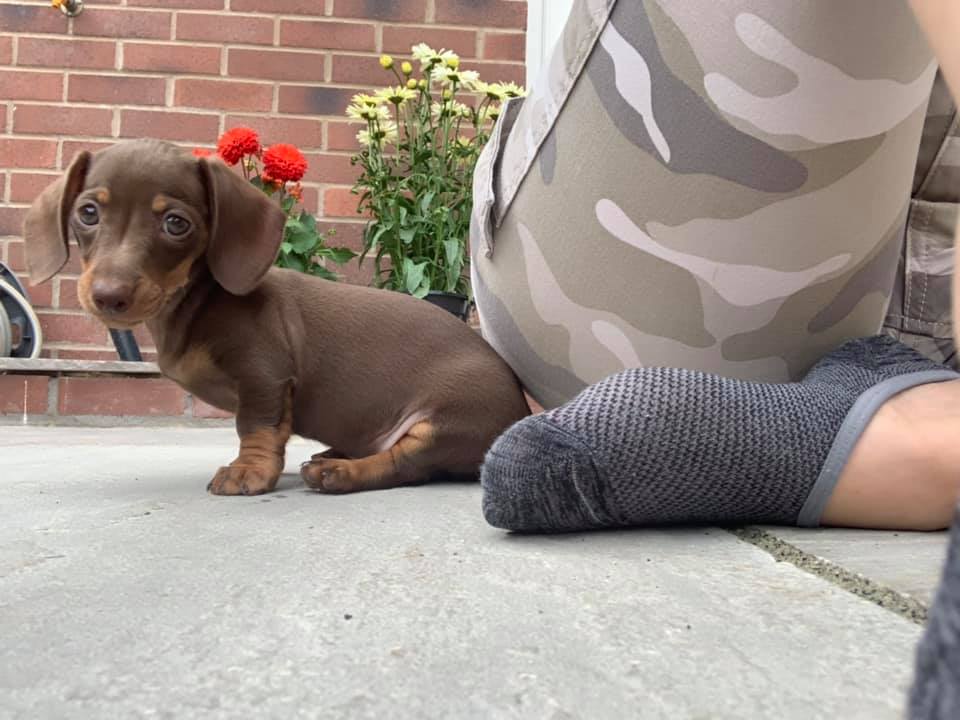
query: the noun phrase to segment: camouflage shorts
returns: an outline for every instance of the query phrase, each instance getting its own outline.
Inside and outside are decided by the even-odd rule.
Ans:
[[[921,335],[932,351],[947,335],[950,208],[941,208],[949,161],[931,148],[912,202],[911,181],[937,66],[904,0],[810,0],[790,4],[773,0],[578,0],[551,61],[525,101],[511,101],[476,168],[471,236],[473,285],[484,335],[512,366],[535,399],[549,407],[564,402],[584,387],[624,368],[646,365],[678,366],[767,382],[800,377],[816,360],[846,339],[878,333],[894,294],[890,323],[902,331]],[[941,103],[927,123],[931,143],[955,129],[951,109]],[[907,224],[912,230],[895,293],[895,279]]]

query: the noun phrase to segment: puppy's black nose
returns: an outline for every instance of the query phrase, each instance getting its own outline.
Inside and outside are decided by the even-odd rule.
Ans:
[[[132,304],[134,288],[132,284],[118,281],[100,279],[93,282],[91,292],[93,301],[99,311],[110,314],[120,314],[126,312]]]

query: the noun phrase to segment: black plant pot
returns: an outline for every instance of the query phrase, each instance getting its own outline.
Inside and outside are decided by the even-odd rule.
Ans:
[[[463,295],[452,293],[431,291],[424,299],[429,302],[449,312],[465,322],[468,319],[472,303],[470,299]]]

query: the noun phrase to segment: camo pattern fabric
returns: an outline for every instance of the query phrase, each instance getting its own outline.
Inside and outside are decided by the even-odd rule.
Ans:
[[[887,333],[931,358],[960,369],[954,342],[951,315],[951,289],[954,266],[954,240],[960,197],[960,128],[955,104],[943,77],[938,73],[930,99],[915,174],[905,237],[885,328]]]
[[[538,402],[549,408],[567,401],[583,388],[627,367],[670,365],[762,382],[800,378],[814,362],[847,339],[878,333],[890,302],[910,203],[911,181],[937,66],[905,0],[723,0],[577,0],[551,60],[525,100],[509,102],[475,173],[471,273],[482,331]]]

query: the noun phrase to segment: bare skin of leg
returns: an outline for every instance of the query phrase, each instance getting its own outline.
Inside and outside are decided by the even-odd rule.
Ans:
[[[393,488],[427,480],[432,470],[440,466],[441,455],[449,454],[449,448],[444,448],[444,443],[438,442],[433,425],[426,420],[415,425],[394,446],[383,452],[367,457],[356,459],[348,459],[333,457],[325,453],[313,456],[312,460],[301,467],[301,475],[307,486],[320,491],[330,493],[342,493]]]
[[[870,422],[855,448],[824,511],[820,524],[834,526],[928,531],[944,529],[950,525],[960,488],[960,380],[917,386],[895,396],[885,403]]]

